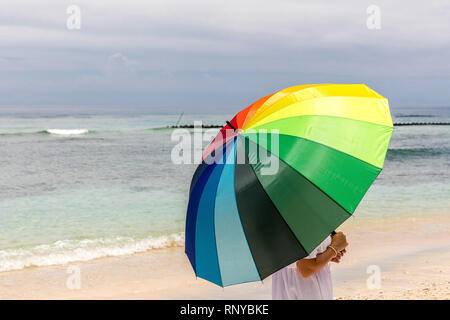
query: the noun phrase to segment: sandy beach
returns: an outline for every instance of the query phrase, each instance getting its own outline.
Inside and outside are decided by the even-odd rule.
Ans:
[[[347,234],[350,244],[347,255],[339,265],[332,264],[335,299],[450,299],[450,237],[448,233],[450,222],[449,215],[435,215],[428,217],[402,218],[373,222],[363,219],[352,218],[344,224],[341,230]],[[201,279],[196,279],[182,248],[176,248],[153,250],[144,253],[118,257],[111,257],[66,265],[28,268],[23,270],[0,273],[0,299],[245,299],[271,299],[271,279],[267,278],[262,282],[245,284],[222,288]],[[367,273],[369,265],[380,269],[381,281],[381,288],[368,288],[366,281],[372,275]],[[80,288],[70,288],[66,285],[72,274],[74,268],[80,272]]]
[[[313,297],[340,300],[450,300],[450,36],[450,1],[412,1],[407,13],[399,1],[184,1],[45,1],[17,0],[1,4],[0,113],[0,300],[157,300],[157,306],[168,304],[161,300],[196,300],[190,306],[213,300],[270,300],[277,287],[279,274],[281,297]],[[229,315],[274,315],[258,309],[255,303]],[[214,315],[202,308],[185,308],[174,316]],[[282,270],[300,258],[316,256],[325,250],[326,254],[313,261],[301,261],[298,269]],[[329,233],[344,231],[335,238],[329,249]],[[338,308],[323,310],[335,317]],[[305,282],[301,274],[314,277]],[[156,311],[145,307],[150,317]]]

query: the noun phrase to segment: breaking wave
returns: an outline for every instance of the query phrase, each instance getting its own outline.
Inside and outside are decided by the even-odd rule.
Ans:
[[[184,246],[184,233],[155,237],[149,237],[137,240],[127,237],[73,240],[63,240],[57,241],[51,244],[40,245],[29,248],[13,248],[0,250],[0,272],[24,269],[28,267],[32,267],[56,265],[66,264],[71,262],[86,261],[104,257],[120,256],[149,251],[149,250]]]
[[[46,133],[56,135],[65,135],[63,136],[72,135],[80,135],[89,133],[89,130],[87,129],[49,129],[44,131],[44,133]]]
[[[68,136],[74,136],[88,134],[93,133],[95,132],[87,129],[46,129],[48,130],[34,131],[26,131],[0,132],[0,136],[8,137],[9,136],[24,136],[43,135],[47,135]]]

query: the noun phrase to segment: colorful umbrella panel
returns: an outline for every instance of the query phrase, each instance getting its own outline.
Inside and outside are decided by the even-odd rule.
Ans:
[[[197,275],[221,286],[260,280],[291,263],[306,256],[335,229],[351,216],[367,190],[381,171],[393,127],[387,100],[364,85],[338,85],[329,84],[291,87],[265,97],[240,112],[223,128],[205,151],[203,159],[192,178],[186,224],[186,253]],[[277,170],[268,170],[272,166]]]

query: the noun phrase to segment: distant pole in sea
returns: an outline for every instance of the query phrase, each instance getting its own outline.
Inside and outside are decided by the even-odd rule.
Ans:
[[[181,119],[184,114],[184,110],[180,115],[176,124],[176,127],[178,127]]]

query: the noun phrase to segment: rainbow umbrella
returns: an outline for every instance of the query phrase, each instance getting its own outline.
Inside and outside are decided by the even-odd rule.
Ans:
[[[223,128],[207,148],[191,182],[185,234],[185,251],[197,276],[222,286],[261,280],[278,270],[306,256],[340,225],[351,216],[366,192],[381,171],[393,128],[387,99],[364,85],[328,84],[294,86],[264,97],[240,112]]]

